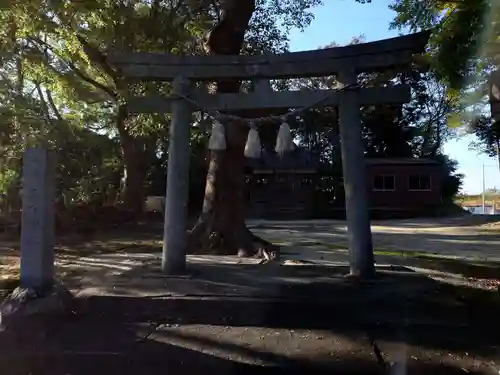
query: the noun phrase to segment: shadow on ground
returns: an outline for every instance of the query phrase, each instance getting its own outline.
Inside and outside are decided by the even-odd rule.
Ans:
[[[45,332],[27,325],[22,332],[0,334],[0,372],[11,375],[122,374],[204,374],[208,373],[241,374],[288,373],[385,374],[369,341],[376,341],[387,361],[404,358],[407,374],[493,374],[493,361],[498,358],[499,333],[498,327],[482,325],[478,320],[468,327],[444,323],[444,318],[431,324],[412,324],[413,308],[409,305],[410,315],[405,315],[400,302],[379,291],[370,301],[367,297],[369,286],[349,283],[339,287],[329,286],[331,294],[318,301],[304,301],[305,294],[317,287],[313,284],[300,290],[284,292],[283,299],[221,298],[150,298],[107,296],[93,296],[76,302],[73,316],[44,323]],[[379,324],[375,319],[362,320],[362,315],[370,315],[373,319],[383,315],[390,318]],[[358,291],[365,296],[348,299],[348,295]],[[402,358],[397,352],[400,347],[405,347]],[[448,314],[454,310],[449,307],[440,314]],[[426,315],[440,315],[436,310]],[[304,269],[304,273],[312,274],[312,270]],[[460,315],[460,307],[454,311]],[[377,284],[388,283],[386,279]]]
[[[131,325],[109,324],[109,322],[99,325],[94,322],[73,321],[60,323],[58,329],[49,336],[30,345],[31,352],[13,352],[13,346],[2,350],[0,357],[0,372],[11,375],[71,375],[148,374],[209,374],[213,373],[228,374],[301,374],[307,373],[320,374],[388,374],[369,352],[361,356],[330,356],[326,358],[320,358],[312,352],[310,358],[296,359],[290,356],[263,351],[243,345],[237,345],[221,342],[214,337],[206,338],[170,331],[165,335],[173,344],[137,334],[137,329]],[[440,363],[428,363],[410,360],[405,367],[409,374],[463,374],[464,370],[459,366]],[[487,374],[487,367],[467,374]],[[36,355],[32,351],[39,349]]]
[[[416,273],[394,268],[381,269],[376,281],[360,283],[344,277],[348,270],[344,267],[284,266],[270,264],[264,266],[205,264],[191,264],[189,277],[165,277],[160,274],[158,260],[151,260],[142,265],[108,280],[106,292],[114,295],[96,295],[77,299],[73,316],[44,323],[44,330],[26,326],[21,332],[0,334],[0,372],[7,374],[99,374],[220,373],[297,373],[384,374],[369,341],[376,341],[387,359],[397,359],[398,348],[404,347],[404,357],[409,374],[492,374],[494,362],[499,358],[500,330],[498,323],[500,304],[496,293],[439,283]],[[122,296],[133,289],[145,292],[157,284],[164,294],[154,297]]]
[[[500,355],[499,293],[442,283],[400,267],[381,268],[377,280],[369,283],[355,282],[344,277],[348,271],[345,267],[283,266],[272,264],[262,266],[203,263],[192,263],[187,277],[165,277],[159,273],[158,245],[149,243],[159,238],[155,230],[141,234],[131,233],[126,237],[110,233],[105,239],[95,238],[94,242],[81,241],[75,246],[60,250],[59,258],[86,270],[87,276],[102,294],[77,299],[73,316],[55,321],[44,321],[42,325],[26,326],[16,333],[0,332],[0,373],[12,375],[137,374],[275,373],[384,374],[370,343],[371,339],[377,342],[388,360],[397,358],[398,348],[403,347],[408,374],[497,374],[499,369],[493,369]],[[469,277],[496,278],[498,267],[487,262],[413,257],[422,267],[456,272]],[[439,241],[446,237],[426,234],[404,234],[410,241]],[[324,235],[326,239],[345,235],[339,230]],[[384,233],[391,241],[402,234]],[[310,230],[322,232],[322,227],[315,225]]]
[[[402,259],[402,263],[406,265],[444,272],[463,276],[467,278],[476,278],[483,279],[500,280],[500,262],[483,261],[477,260],[453,259],[438,257],[434,257],[422,255],[411,255]]]
[[[339,334],[359,336],[368,333],[384,340],[397,341],[404,337],[408,344],[440,351],[461,351],[491,358],[499,355],[500,329],[498,318],[500,311],[500,299],[498,293],[442,283],[412,272],[406,272],[396,268],[380,269],[378,279],[370,283],[357,283],[342,276],[349,271],[344,267],[290,266],[254,266],[199,264],[191,266],[191,276],[187,278],[163,277],[159,274],[157,262],[153,261],[146,265],[135,269],[111,283],[107,292],[116,296],[91,296],[87,300],[90,311],[98,312],[101,319],[132,321],[136,320],[160,322],[164,324],[201,324],[227,326],[245,326],[284,329],[326,329]],[[140,274],[144,279],[157,277],[164,292],[153,298],[127,297],[128,290],[140,287]],[[151,280],[148,285],[143,284],[144,292],[151,289]]]

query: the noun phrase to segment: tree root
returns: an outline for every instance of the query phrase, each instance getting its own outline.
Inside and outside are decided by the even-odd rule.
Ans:
[[[232,255],[237,255],[240,257],[253,257],[267,261],[279,260],[280,256],[280,250],[279,246],[273,244],[255,235],[245,226],[238,231],[228,230],[214,229],[210,222],[200,218],[193,228],[188,233],[188,253],[193,254]]]
[[[251,238],[252,246],[254,250],[254,257],[265,259],[267,261],[271,261],[276,260],[277,262],[280,258],[280,247],[267,241],[256,235],[252,233],[249,229],[245,227],[245,229],[250,237]]]
[[[382,352],[375,339],[368,335],[367,336],[369,341],[375,355],[378,364],[383,371],[387,371],[389,367],[384,358]]]

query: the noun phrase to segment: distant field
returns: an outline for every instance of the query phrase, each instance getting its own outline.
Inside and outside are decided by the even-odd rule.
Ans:
[[[474,206],[481,205],[482,203],[482,196],[480,195],[469,195],[467,196],[462,196],[456,197],[455,202],[460,205],[463,206]],[[496,203],[496,205],[500,206],[500,195],[495,195],[487,194],[485,198],[485,204],[488,205],[492,205],[492,204]]]

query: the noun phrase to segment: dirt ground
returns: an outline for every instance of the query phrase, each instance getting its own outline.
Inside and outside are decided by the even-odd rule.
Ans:
[[[155,296],[127,296],[120,288],[116,278],[108,283],[109,293],[93,294],[76,300],[71,314],[24,325],[17,331],[0,333],[0,373],[5,374],[160,374],[166,371],[171,374],[240,373],[289,373],[384,374],[391,363],[399,364],[410,374],[497,374],[500,369],[500,328],[496,322],[500,309],[499,301],[489,295],[493,292],[471,290],[436,282],[416,273],[380,269],[378,279],[373,282],[359,284],[343,277],[348,272],[345,267],[220,264],[198,263],[191,267],[190,277],[175,278],[161,277],[158,272],[159,261],[151,261],[118,277],[128,281],[128,287],[132,287],[141,276],[149,275],[150,286],[162,284],[164,294]],[[382,360],[376,357],[379,349]]]
[[[360,284],[347,278],[345,223],[329,221],[287,222],[251,222],[254,231],[283,245],[284,255],[281,264],[258,265],[254,260],[241,261],[233,257],[189,256],[189,274],[183,277],[165,277],[160,273],[161,227],[125,233],[109,233],[83,239],[61,239],[57,249],[57,276],[78,295],[71,314],[32,322],[15,331],[0,333],[0,374],[86,374],[227,373],[293,373],[386,374],[390,365],[403,368],[410,374],[498,374],[500,370],[500,295],[496,288],[486,287],[477,280],[500,280],[496,253],[497,229],[470,216],[466,219],[389,221],[373,223],[373,229],[379,276],[374,282]],[[1,277],[16,274],[18,254],[15,243],[3,242]]]
[[[455,218],[403,220],[372,221],[372,232],[375,251],[382,252],[398,251],[403,252],[418,252],[476,259],[500,260],[500,218],[496,216],[469,215]],[[263,236],[273,240],[286,247],[322,246],[330,250],[341,249],[348,249],[345,221],[325,220],[306,221],[252,222],[251,226],[254,231]]]
[[[409,255],[421,255],[425,254],[451,258],[481,261],[500,261],[500,217],[485,215],[470,215],[454,218],[376,221],[372,223],[374,249],[378,263],[401,264],[408,260],[400,255]],[[115,273],[119,273],[141,261],[140,257],[148,257],[148,253],[160,252],[162,233],[161,222],[154,226],[139,227],[137,231],[99,233],[78,238],[71,236],[67,238],[60,238],[56,249],[58,274],[61,278],[84,273],[81,278],[104,278]],[[275,243],[281,245],[285,258],[301,260],[324,264],[344,263],[348,261],[346,226],[345,221],[325,220],[293,221],[265,221],[252,220],[248,223],[254,232]],[[15,277],[19,266],[18,242],[10,240],[3,240],[0,235],[0,281]],[[129,253],[145,253],[136,256]]]

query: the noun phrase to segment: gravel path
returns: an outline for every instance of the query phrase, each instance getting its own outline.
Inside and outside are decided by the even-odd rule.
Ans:
[[[490,228],[496,224],[487,224],[487,219],[483,218],[479,219],[468,217],[455,219],[407,220],[381,221],[372,223],[373,242],[375,250],[381,252],[419,252],[472,259],[500,261],[500,234]],[[329,256],[332,261],[344,261],[348,259],[346,251],[347,247],[346,223],[342,221],[326,220],[314,220],[312,221],[277,221],[273,222],[259,221],[250,221],[250,226],[256,233],[285,247],[285,251],[293,252],[297,248],[313,248],[323,256]]]

